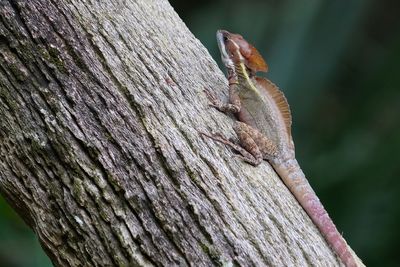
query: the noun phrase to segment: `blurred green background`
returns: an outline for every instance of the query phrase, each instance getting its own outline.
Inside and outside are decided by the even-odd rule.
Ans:
[[[396,245],[400,239],[400,178],[400,67],[400,0],[375,1],[369,0],[351,0],[347,1],[287,0],[255,1],[214,0],[204,1],[171,0],[172,5],[191,30],[209,50],[215,59],[220,63],[214,32],[221,28],[241,34],[258,48],[271,68],[266,76],[281,87],[287,97],[293,114],[293,132],[298,159],[313,186],[338,227],[352,247],[368,266],[400,266],[399,251]],[[51,266],[33,234],[0,198],[0,266],[14,267]]]

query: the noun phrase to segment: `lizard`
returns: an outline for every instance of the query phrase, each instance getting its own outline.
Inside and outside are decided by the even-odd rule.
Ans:
[[[234,124],[233,128],[239,140],[239,144],[226,138],[220,134],[207,134],[201,131],[201,134],[231,147],[239,153],[238,157],[250,164],[256,166],[260,164],[263,160],[267,160],[312,220],[333,250],[347,267],[358,267],[358,261],[344,239],[341,235],[306,178],[295,157],[295,149],[291,131],[292,118],[288,103],[284,95],[277,86],[266,78],[256,76],[256,72],[268,72],[268,66],[260,53],[239,34],[234,34],[224,30],[218,30],[216,35],[222,61],[227,70],[227,77],[229,84],[229,103],[225,103],[220,100],[210,91],[205,89],[206,96],[210,100],[210,105],[222,112],[235,114],[238,120]]]

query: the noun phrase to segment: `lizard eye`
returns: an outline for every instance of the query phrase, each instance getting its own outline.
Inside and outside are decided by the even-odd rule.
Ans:
[[[227,36],[223,36],[223,40],[224,42],[228,41],[228,37]]]

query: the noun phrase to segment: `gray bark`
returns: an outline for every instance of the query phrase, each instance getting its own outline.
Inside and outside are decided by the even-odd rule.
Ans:
[[[266,162],[255,168],[237,160],[229,149],[199,136],[198,131],[219,132],[231,137],[232,119],[208,107],[203,88],[210,88],[222,97],[227,93],[226,79],[206,50],[190,32],[165,0],[117,1],[51,0],[18,1],[0,1],[0,189],[2,194],[38,236],[42,246],[56,266],[187,266],[235,265],[250,266],[335,266],[340,264],[308,217]]]

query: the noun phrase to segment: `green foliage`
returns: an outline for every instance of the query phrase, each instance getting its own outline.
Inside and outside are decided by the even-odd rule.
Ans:
[[[8,205],[0,195],[0,266],[9,267],[40,267],[53,266],[45,254],[39,244],[36,237],[33,233],[18,216]]]

